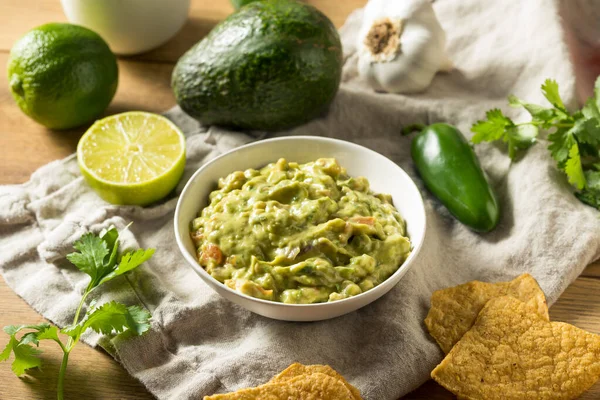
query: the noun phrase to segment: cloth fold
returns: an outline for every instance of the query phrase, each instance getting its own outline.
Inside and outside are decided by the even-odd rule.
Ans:
[[[575,105],[574,73],[563,38],[556,3],[542,0],[490,2],[482,0],[437,0],[433,6],[448,36],[448,51],[456,67],[452,72],[437,75],[427,92],[409,96],[374,93],[357,78],[355,47],[363,11],[352,12],[341,31],[346,57],[342,87],[328,114],[300,127],[276,135],[304,134],[335,137],[366,145],[395,161],[415,179],[425,197],[428,226],[423,250],[415,265],[393,290],[369,306],[336,319],[313,323],[280,322],[255,315],[217,296],[185,263],[175,244],[172,222],[176,196],[148,208],[110,205],[99,199],[81,177],[74,156],[42,166],[26,184],[0,187],[0,269],[8,285],[41,314],[61,326],[69,323],[88,278],[65,260],[75,240],[88,230],[97,232],[111,224],[123,229],[131,220],[134,224],[123,235],[125,246],[156,247],[156,255],[142,267],[100,289],[93,297],[100,302],[114,300],[146,306],[153,314],[152,329],[145,336],[127,339],[86,335],[86,343],[105,347],[159,399],[197,399],[204,395],[261,384],[293,362],[329,364],[360,389],[365,399],[393,400],[421,385],[443,356],[423,325],[432,291],[471,280],[506,281],[525,271],[537,278],[551,304],[591,261],[600,255],[600,222],[597,211],[578,202],[541,142],[518,161],[510,162],[502,145],[480,145],[475,149],[499,196],[503,215],[498,229],[488,234],[476,234],[454,220],[424,189],[411,164],[409,151],[410,137],[399,136],[403,124],[445,121],[458,126],[464,133],[491,108],[500,107],[516,118],[515,110],[507,110],[506,97],[512,93],[542,103],[540,85],[547,77],[558,80],[566,105]],[[225,151],[257,139],[252,136],[215,127],[203,127],[176,108],[166,113],[187,135],[187,167],[176,194],[198,167]]]

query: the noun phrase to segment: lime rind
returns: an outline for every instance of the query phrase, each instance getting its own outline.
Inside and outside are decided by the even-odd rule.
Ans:
[[[76,25],[64,23],[49,23],[30,30],[14,44],[10,52],[7,68],[9,85],[13,98],[22,111],[34,120],[50,129],[70,129],[84,124],[98,117],[108,106],[115,94],[118,83],[118,68],[117,59],[103,39],[96,33],[86,28]]]
[[[147,205],[163,198],[173,190],[181,178],[185,165],[185,136],[170,120],[155,114],[143,112],[129,112],[111,116],[98,121],[82,136],[78,145],[77,154],[80,169],[87,182],[104,200],[117,204]]]

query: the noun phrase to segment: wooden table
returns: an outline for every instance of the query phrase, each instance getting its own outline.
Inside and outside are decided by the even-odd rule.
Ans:
[[[17,107],[10,95],[5,70],[9,51],[15,40],[31,28],[47,22],[65,20],[58,0],[3,0],[0,16],[0,113],[0,147],[3,151],[0,173],[0,184],[12,184],[24,182],[34,170],[50,161],[65,157],[74,151],[79,137],[85,128],[64,132],[48,131],[25,116]],[[181,54],[204,36],[218,22],[233,11],[227,0],[193,0],[189,20],[181,32],[167,44],[156,50],[140,56],[119,59],[120,74],[117,95],[106,113],[110,114],[129,110],[164,111],[175,105],[169,82],[173,65]],[[151,395],[116,362],[104,352],[81,345],[71,353],[66,385],[66,399],[153,399]],[[600,333],[600,263],[589,266],[578,280],[572,284],[550,311],[553,320],[564,321],[596,333]],[[40,346],[44,352],[44,373],[35,370],[26,378],[18,379],[11,372],[9,363],[0,364],[0,399],[55,399],[55,384],[62,354],[54,344],[45,343]],[[32,309],[0,279],[0,325],[42,322],[43,318]],[[363,5],[366,0],[310,0],[339,26],[352,10]],[[431,381],[404,398],[409,399],[452,399],[452,395]],[[581,398],[588,399],[600,399],[600,383]],[[589,90],[589,82],[580,83],[584,90]],[[4,345],[6,337],[0,334],[0,345]]]

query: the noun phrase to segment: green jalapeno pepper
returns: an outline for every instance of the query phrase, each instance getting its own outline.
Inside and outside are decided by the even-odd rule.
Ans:
[[[423,128],[412,141],[411,150],[411,155],[417,170],[429,191],[434,194],[455,218],[475,231],[488,232],[495,228],[498,223],[500,214],[497,198],[486,178],[474,151],[467,141],[458,129],[448,124],[442,123],[437,123],[426,127],[422,126],[413,126],[406,129]]]

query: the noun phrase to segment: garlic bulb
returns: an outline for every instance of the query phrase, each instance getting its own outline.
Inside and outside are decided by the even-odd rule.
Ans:
[[[425,90],[430,84],[435,74],[441,70],[451,70],[452,64],[445,52],[446,37],[429,0],[370,0],[364,9],[363,25],[358,36],[358,72],[373,89],[380,91],[399,93],[413,93]]]

